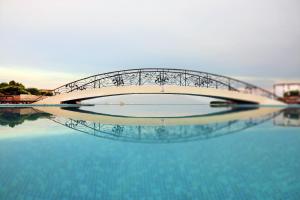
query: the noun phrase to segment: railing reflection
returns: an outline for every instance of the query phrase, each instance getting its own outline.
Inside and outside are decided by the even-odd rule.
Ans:
[[[32,121],[44,118],[49,119],[64,126],[80,132],[99,137],[114,140],[148,143],[162,143],[181,142],[199,140],[214,138],[238,132],[256,126],[272,119],[274,125],[289,127],[300,127],[300,108],[273,109],[267,108],[248,109],[246,110],[241,109],[233,110],[211,114],[212,115],[172,118],[134,118],[117,116],[113,116],[84,112],[74,109],[68,110],[56,107],[56,108],[30,108],[0,108],[0,126],[8,126],[13,127],[21,124],[27,121]]]
[[[108,124],[99,122],[95,122],[83,120],[79,120],[56,116],[52,116],[51,119],[56,122],[67,127],[93,136],[115,140],[148,143],[160,143],[183,142],[213,138],[238,132],[263,123],[273,118],[281,112],[274,112],[255,118],[249,118],[245,120],[232,120],[221,122],[214,122],[205,124],[185,125],[135,125],[113,124]]]

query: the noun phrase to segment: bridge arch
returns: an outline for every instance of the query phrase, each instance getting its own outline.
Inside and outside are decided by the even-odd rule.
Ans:
[[[140,69],[131,69],[98,74],[84,78],[68,83],[53,90],[54,96],[35,102],[38,104],[49,104],[72,103],[83,100],[106,96],[136,94],[175,94],[194,95],[211,97],[239,102],[265,104],[284,104],[276,100],[277,98],[274,94],[266,90],[251,84],[236,79],[221,75],[211,73],[192,70],[175,69],[167,68],[142,68]]]

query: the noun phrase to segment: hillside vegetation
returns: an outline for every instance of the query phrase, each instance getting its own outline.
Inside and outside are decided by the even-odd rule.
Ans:
[[[52,96],[52,93],[48,91],[43,91],[36,88],[26,88],[22,83],[16,82],[12,80],[8,83],[4,82],[0,83],[0,96],[7,95],[15,95],[26,94],[37,95]]]

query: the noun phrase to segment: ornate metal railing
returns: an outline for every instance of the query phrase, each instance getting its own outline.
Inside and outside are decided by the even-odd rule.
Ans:
[[[159,86],[167,85],[186,86],[201,87],[221,89],[225,89],[244,93],[248,93],[263,96],[274,99],[277,98],[274,94],[268,91],[251,84],[232,78],[225,76],[204,72],[192,70],[175,69],[163,68],[144,68],[140,69],[133,69],[117,71],[99,74],[91,76],[78,80],[69,83],[55,89],[54,88],[53,94],[55,95],[63,93],[67,93],[72,92],[78,90],[84,90],[94,88],[110,87],[113,86],[117,87],[138,85],[161,85]]]

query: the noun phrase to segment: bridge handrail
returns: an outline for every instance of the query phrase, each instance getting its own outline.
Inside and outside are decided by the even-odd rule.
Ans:
[[[77,88],[73,89],[67,87],[73,84],[80,83],[81,81],[90,79],[94,77],[100,77],[96,79],[87,83],[82,84],[86,85],[94,82],[100,79],[103,79],[118,76],[125,74],[149,72],[161,72],[166,73],[164,72],[177,73],[182,73],[192,75],[198,75],[200,78],[200,75],[205,74],[208,76],[223,78],[227,80],[229,84],[234,83],[243,85],[244,90],[245,89],[250,89],[251,93],[253,88],[253,90],[262,92],[263,96],[267,96],[267,97],[275,99],[278,98],[276,95],[269,91],[254,85],[237,79],[222,75],[200,71],[194,70],[189,70],[174,68],[137,68],[133,69],[130,69],[113,71],[111,72],[101,73],[73,81],[61,86],[56,88],[53,91],[55,96],[57,90],[57,93],[66,93],[74,90],[78,90],[80,87],[77,86]],[[217,80],[212,78],[208,78],[216,82],[218,82],[224,85],[228,85],[226,83]],[[232,87],[228,84],[230,90],[236,90],[240,92],[237,88]],[[61,90],[66,88],[71,89],[66,92]],[[113,74],[110,76],[108,75]]]
[[[114,75],[103,77],[96,79],[95,79],[92,81],[86,83],[82,85],[81,86],[74,89],[72,89],[68,92],[71,92],[77,90],[79,89],[77,88],[79,88],[94,82],[97,81],[102,80],[107,78],[111,78],[120,75],[118,74],[114,74]],[[185,73],[188,75],[196,76],[204,78],[208,78],[203,76],[202,76],[189,73]],[[216,80],[213,81],[217,82],[222,85],[229,86],[224,83],[220,81]],[[239,91],[236,88],[230,87],[231,90]],[[122,75],[127,75],[132,73],[122,73]],[[137,73],[136,71],[135,73]]]

